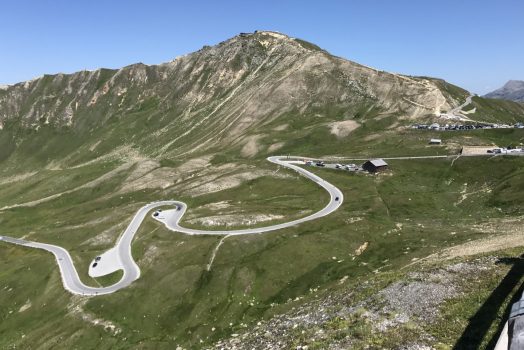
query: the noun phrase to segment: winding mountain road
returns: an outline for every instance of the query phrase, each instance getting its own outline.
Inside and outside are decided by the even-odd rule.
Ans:
[[[472,103],[472,98],[476,96],[472,94],[466,98],[465,102],[457,107],[453,108],[449,113],[453,115],[460,115],[460,111],[462,111],[462,109]]]
[[[88,296],[93,296],[113,293],[128,286],[134,281],[140,277],[140,269],[134,260],[131,253],[131,244],[134,237],[143,220],[150,211],[156,208],[168,206],[174,206],[176,209],[162,211],[155,219],[161,222],[170,230],[191,235],[239,235],[263,233],[290,227],[328,215],[338,209],[343,201],[343,194],[338,188],[314,174],[295,164],[303,164],[303,162],[294,160],[284,160],[285,157],[274,156],[266,159],[271,162],[296,171],[325,189],[330,195],[330,201],[326,206],[317,212],[306,217],[288,222],[258,228],[235,230],[226,230],[210,231],[193,229],[182,227],[179,223],[187,208],[185,203],[174,200],[161,201],[150,203],[140,208],[133,218],[130,224],[119,238],[115,246],[102,255],[99,260],[93,260],[88,271],[91,276],[101,276],[123,269],[123,276],[119,281],[110,286],[97,288],[85,285],[80,279],[69,252],[65,249],[59,246],[4,236],[0,236],[0,241],[28,247],[42,249],[54,254],[59,267],[65,289],[74,294]],[[103,270],[102,274],[95,272],[99,270]]]
[[[466,98],[466,99],[464,103],[452,109],[447,113],[441,115],[441,117],[444,117],[448,119],[457,119],[463,121],[472,121],[471,119],[460,113],[463,109],[465,107],[472,103],[472,98],[476,96],[477,95],[471,94]]]

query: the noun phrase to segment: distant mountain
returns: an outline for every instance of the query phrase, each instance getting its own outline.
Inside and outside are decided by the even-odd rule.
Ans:
[[[501,88],[489,93],[484,96],[490,98],[509,100],[517,102],[524,102],[524,81],[518,80],[510,80]]]

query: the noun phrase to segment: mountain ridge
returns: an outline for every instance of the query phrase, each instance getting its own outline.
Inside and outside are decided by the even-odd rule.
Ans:
[[[386,117],[394,128],[418,120],[438,120],[441,114],[463,103],[469,93],[465,90],[435,78],[406,76],[382,71],[333,55],[313,44],[277,32],[258,31],[254,33],[243,33],[212,46],[205,45],[199,50],[158,65],[136,63],[117,69],[102,68],[92,71],[50,75],[10,86],[0,92],[0,145],[5,145],[0,159],[5,159],[18,150],[22,160],[38,158],[40,163],[65,159],[74,165],[113,153],[115,149],[136,150],[145,157],[177,158],[201,154],[233,151],[247,157],[255,156],[262,142],[273,152],[287,144],[297,144],[300,139],[329,128],[331,124],[353,119],[359,125],[373,120],[374,125]],[[273,129],[288,124],[294,125],[278,136]]]
[[[504,86],[483,96],[489,98],[501,99],[508,100],[516,102],[524,102],[524,80],[509,80]]]
[[[247,142],[246,136],[260,134],[260,129],[286,114],[307,115],[319,115],[328,122],[379,113],[396,114],[403,118],[417,118],[423,116],[436,116],[441,112],[459,104],[468,92],[451,95],[430,79],[409,77],[385,72],[334,56],[312,44],[276,32],[261,31],[250,34],[241,34],[213,46],[205,46],[197,51],[158,65],[133,64],[116,70],[104,68],[67,74],[45,75],[40,78],[15,84],[0,92],[0,126],[5,130],[8,126],[37,131],[47,126],[84,136],[114,123],[135,126],[137,130],[128,130],[124,138],[128,140],[137,139],[135,143],[149,154],[170,152],[182,154],[217,146],[228,147]],[[140,135],[143,124],[148,123],[148,132]]]
[[[286,44],[294,44],[294,49],[303,48],[303,53],[312,52],[319,52],[323,54],[329,55],[329,58],[342,60],[347,63],[357,65],[376,72],[383,72],[376,69],[369,67],[344,59],[333,56],[320,49],[317,50],[302,44],[306,42],[299,39],[291,38],[282,34],[266,31],[261,31],[248,35],[242,34],[231,39],[222,42],[214,46],[205,46],[196,52],[180,56],[173,60],[155,65],[148,65],[141,63],[136,63],[117,69],[100,68],[92,71],[84,70],[70,74],[60,73],[51,75],[46,74],[38,78],[8,86],[4,89],[4,94],[8,94],[14,90],[29,89],[33,89],[47,80],[51,79],[53,83],[57,83],[61,80],[84,80],[81,88],[76,92],[82,94],[82,90],[90,84],[92,80],[98,80],[98,85],[96,85],[94,91],[90,92],[93,101],[92,103],[86,102],[88,106],[96,102],[99,95],[107,93],[102,89],[108,89],[110,85],[105,85],[104,76],[111,75],[109,83],[112,84],[117,76],[123,74],[128,73],[134,76],[131,78],[144,82],[152,76],[147,76],[147,70],[158,70],[160,74],[167,74],[170,68],[178,63],[202,54],[212,56],[216,55],[216,51],[223,47],[242,39],[250,39],[254,37],[258,39],[257,41],[267,49],[270,45],[274,45],[278,41],[285,41]],[[395,74],[392,75],[416,84],[419,82],[412,78],[405,76]],[[68,115],[71,114],[72,105],[68,112],[62,113],[65,117],[66,123],[68,122]],[[6,96],[0,102],[0,109],[5,110],[5,102]],[[65,92],[73,92],[70,84]],[[0,118],[6,119],[4,110],[4,116],[0,116]]]

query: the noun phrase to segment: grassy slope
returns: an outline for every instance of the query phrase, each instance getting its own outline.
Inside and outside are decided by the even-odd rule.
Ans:
[[[391,161],[392,174],[377,177],[352,175],[340,171],[315,170],[322,176],[342,189],[347,196],[341,210],[325,218],[293,228],[263,235],[228,238],[222,245],[210,273],[204,270],[219,237],[189,237],[170,232],[149,219],[141,228],[132,251],[142,269],[142,277],[129,288],[116,294],[89,300],[84,308],[97,317],[113,321],[123,330],[116,336],[100,327],[81,328],[84,323],[67,311],[66,305],[76,300],[62,290],[56,265],[48,254],[5,245],[0,246],[3,268],[2,280],[9,288],[1,290],[3,322],[0,327],[1,347],[11,343],[20,346],[48,341],[40,336],[49,331],[48,338],[63,336],[62,347],[111,348],[117,343],[123,347],[145,343],[144,347],[167,348],[180,343],[197,347],[201,339],[207,342],[233,332],[243,323],[247,324],[287,308],[287,301],[306,294],[310,288],[326,285],[347,275],[353,278],[367,275],[375,269],[394,269],[442,247],[479,237],[479,233],[471,230],[470,225],[490,217],[498,217],[521,212],[523,196],[516,195],[503,203],[505,183],[522,177],[523,158],[459,159],[450,168],[450,161]],[[157,198],[162,193],[149,191],[99,200],[103,193],[111,193],[113,185],[109,184],[98,192],[75,193],[32,209],[12,209],[1,216],[10,227],[39,232],[37,236],[49,242],[57,242],[71,249],[79,267],[86,265],[93,256],[106,249],[107,245],[92,246],[76,243],[119,223],[127,223],[138,203]],[[264,181],[246,182],[238,188],[203,197],[192,203],[206,203],[251,193],[254,198],[263,198],[268,188]],[[88,227],[71,230],[68,226],[92,221],[111,208],[116,217]],[[308,185],[307,179],[297,179],[295,192],[302,190],[306,196],[322,194],[322,190]],[[371,243],[365,255],[353,259],[355,250],[366,241]],[[454,205],[460,198],[464,183],[468,184],[467,191],[473,193],[463,203]],[[261,210],[263,203],[255,200],[245,202],[245,209]],[[22,313],[16,311],[30,299],[33,307]],[[67,211],[75,221],[57,221]],[[66,324],[53,320],[57,315],[70,321]],[[24,267],[13,265],[13,261],[24,261]],[[457,234],[449,235],[450,226],[457,230]],[[35,218],[28,223],[20,219],[25,217]],[[18,334],[25,329],[26,337],[22,339]],[[80,268],[84,280],[88,282],[84,269]],[[488,185],[492,192],[482,191]],[[55,326],[58,332],[49,332]],[[18,275],[13,269],[24,272]],[[27,324],[34,328],[30,333]]]
[[[116,334],[87,322],[69,309],[80,301],[63,290],[55,263],[49,254],[0,244],[0,348],[15,345],[23,348],[35,344],[67,348],[171,348],[178,343],[195,348],[238,330],[241,326],[290,308],[288,300],[303,296],[312,288],[327,286],[344,276],[367,279],[375,269],[392,270],[441,248],[481,236],[470,225],[486,219],[521,214],[524,195],[523,158],[492,158],[458,159],[452,166],[448,160],[391,161],[392,174],[377,177],[361,176],[326,170],[316,170],[320,175],[341,188],[345,194],[345,202],[341,209],[328,217],[292,228],[263,235],[227,238],[222,246],[210,272],[205,269],[219,237],[189,237],[170,232],[148,218],[141,228],[133,245],[133,254],[142,268],[142,276],[132,286],[113,295],[88,300],[83,308],[93,317],[113,321],[122,331]],[[137,209],[145,202],[167,197],[185,200],[198,217],[215,214],[212,210],[198,210],[202,205],[231,199],[236,212],[294,215],[326,202],[322,190],[304,179],[276,179],[265,177],[246,182],[238,187],[194,198],[170,190],[150,189],[118,195],[114,193],[129,174],[129,169],[94,187],[74,192],[32,208],[17,208],[0,213],[3,233],[59,244],[70,249],[82,279],[93,286],[98,283],[87,276],[87,265],[92,258],[111,246]],[[414,130],[396,129],[397,115],[379,115],[380,111],[362,103],[349,112],[329,107],[311,107],[306,114],[291,112],[253,130],[253,134],[265,135],[259,140],[260,151],[251,160],[239,156],[241,146],[217,150],[211,166],[247,163],[265,169],[275,169],[263,159],[274,153],[314,156],[332,155],[361,157],[447,154],[455,152],[464,144],[518,144],[524,141],[524,130],[484,130],[442,133]],[[150,135],[167,124],[177,111],[169,111],[167,117],[154,120],[156,102],[152,99],[127,115],[114,118],[102,129],[91,128],[87,134],[42,127],[38,133],[23,131],[9,125],[0,135],[0,154],[2,178],[37,169],[39,173],[27,179],[0,186],[1,206],[36,199],[86,183],[119,165],[122,161],[117,156],[76,169],[69,168],[108,154],[129,143],[135,144],[132,151],[140,156],[153,154],[157,146],[168,142],[182,132],[183,127],[161,134],[152,143]],[[347,137],[338,139],[329,132],[328,122],[342,120],[350,116],[362,125]],[[185,161],[166,154],[159,162],[166,167],[176,167]],[[61,164],[66,170],[41,170],[53,159],[65,159]],[[439,136],[446,144],[441,147],[428,147],[427,140]],[[365,242],[370,242],[366,254],[355,258],[354,251]],[[87,240],[104,231],[110,240],[97,242]],[[488,115],[496,107],[479,105],[480,116]],[[450,87],[448,93],[459,101],[465,93]],[[22,136],[17,151],[11,148],[13,135]],[[33,306],[24,312],[17,312],[29,299]],[[278,151],[268,152],[269,145],[284,143]],[[463,189],[472,194],[458,205]],[[506,121],[506,111],[496,115]],[[105,284],[118,275],[97,282]],[[287,125],[287,129],[275,131],[281,125]],[[102,141],[90,151],[96,140]]]
[[[478,97],[474,97],[472,101],[472,106],[477,108],[477,112],[467,115],[476,120],[491,122],[500,122],[512,124],[519,122],[523,122],[524,104],[510,101]],[[471,106],[466,108],[466,110],[470,110]]]
[[[404,269],[375,273],[373,279],[359,278],[332,283],[325,290],[313,291],[305,296],[300,302],[292,303],[301,311],[299,304],[306,304],[308,311],[321,305],[322,312],[331,317],[314,324],[308,324],[305,328],[303,323],[296,328],[287,327],[289,332],[283,340],[291,348],[307,345],[309,349],[319,350],[331,347],[338,342],[350,341],[351,345],[340,348],[363,349],[375,348],[393,349],[420,344],[430,345],[439,350],[460,349],[492,349],[506,320],[512,297],[518,295],[523,278],[519,272],[508,273],[520,253],[520,249],[511,249],[483,255],[436,262],[423,262]],[[407,323],[395,321],[397,315],[407,311],[384,308],[385,302],[379,293],[398,281],[404,285],[418,281],[422,278],[429,278],[438,283],[442,275],[437,275],[443,270],[479,263],[484,264],[480,270],[473,274],[463,272],[460,280],[448,284],[448,287],[460,289],[460,293],[447,299],[438,308],[440,313],[430,322],[426,322],[412,315]],[[377,323],[388,324],[389,320],[391,326],[376,330]],[[424,296],[419,293],[412,295],[420,298],[419,302],[423,303]],[[466,330],[474,318],[475,328]],[[301,314],[299,310],[293,310],[293,315]],[[462,339],[462,344],[456,345],[457,339]],[[438,272],[430,276],[424,274]],[[343,300],[338,303],[333,300]],[[277,319],[281,323],[283,318]]]

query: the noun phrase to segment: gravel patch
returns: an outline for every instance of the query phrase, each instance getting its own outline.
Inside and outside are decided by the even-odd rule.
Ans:
[[[462,288],[471,276],[476,276],[482,271],[490,270],[495,264],[496,258],[480,258],[471,262],[457,263],[443,267],[409,273],[400,280],[389,285],[363,300],[357,300],[355,295],[374,287],[374,281],[366,281],[347,289],[343,289],[332,292],[317,293],[314,288],[310,291],[313,295],[312,300],[293,307],[290,312],[275,316],[252,327],[245,326],[245,330],[216,343],[207,349],[219,350],[232,349],[301,349],[318,348],[318,342],[326,349],[351,349],[357,344],[362,344],[362,339],[353,338],[350,328],[355,324],[371,326],[370,334],[387,336],[392,332],[396,332],[409,323],[419,341],[406,340],[406,344],[399,344],[395,349],[416,350],[431,350],[434,339],[416,324],[436,322],[439,316],[439,309],[446,300],[460,296]],[[347,279],[341,279],[341,285],[347,285]],[[298,297],[294,302],[301,301]]]

